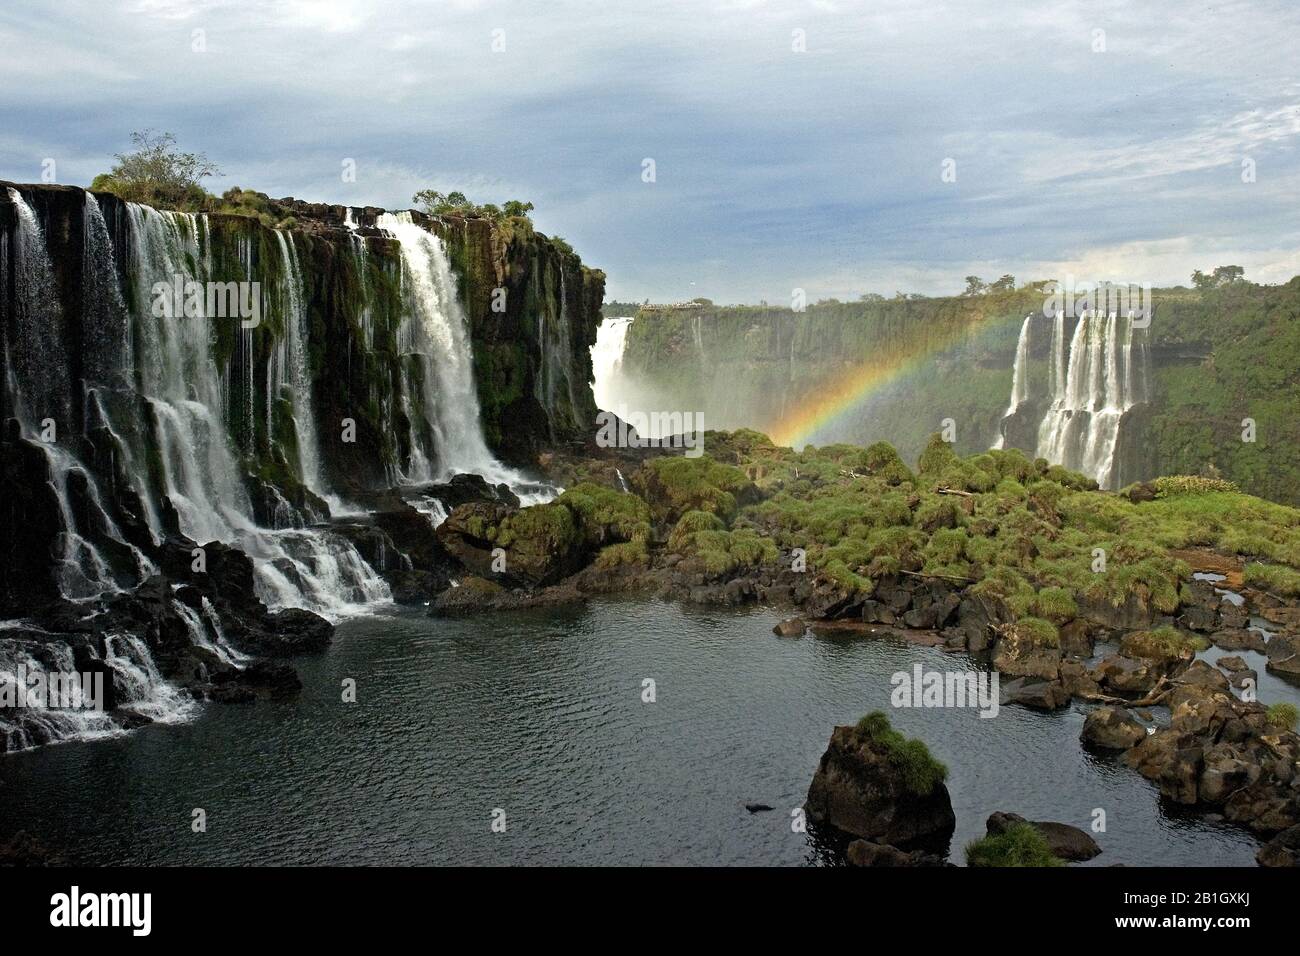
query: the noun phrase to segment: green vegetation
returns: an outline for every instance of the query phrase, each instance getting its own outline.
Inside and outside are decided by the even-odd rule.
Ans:
[[[1288,597],[1300,596],[1300,572],[1291,568],[1257,563],[1246,564],[1244,575],[1244,580],[1248,585],[1276,595]]]
[[[1151,660],[1168,661],[1191,658],[1198,651],[1206,649],[1210,644],[1203,638],[1189,634],[1170,626],[1161,626],[1151,630],[1131,632],[1121,639],[1121,651],[1128,656]]]
[[[1017,823],[1009,827],[1001,834],[985,837],[968,844],[965,849],[967,865],[973,867],[1054,867],[1063,866],[1064,862],[1052,853],[1045,838],[1035,827],[1027,823]]]
[[[807,401],[863,385],[861,402],[827,426],[831,440],[864,444],[887,439],[913,462],[944,417],[960,418],[953,450],[968,455],[993,445],[1011,388],[1011,362],[1024,316],[1042,309],[1046,296],[1041,283],[992,291],[974,275],[975,285],[963,295],[921,299],[866,296],[854,302],[821,301],[801,312],[770,305],[724,307],[706,303],[690,309],[642,307],[628,333],[624,369],[664,407],[698,408],[719,427],[755,426],[774,430]],[[1218,267],[1200,288],[1153,289],[1151,405],[1134,418],[1142,428],[1141,447],[1147,474],[1219,476],[1247,492],[1277,501],[1300,503],[1300,415],[1300,276],[1283,285],[1263,286],[1247,281],[1231,267]],[[1047,362],[1035,360],[1028,371],[1031,394],[1047,394]]]
[[[499,206],[494,204],[474,204],[462,192],[454,191],[445,194],[432,189],[423,189],[415,193],[411,200],[430,216],[451,215],[500,221],[515,219],[531,221],[528,215],[535,208],[533,203],[516,200],[509,200]]]
[[[1282,730],[1295,731],[1300,713],[1295,705],[1285,702],[1280,702],[1267,707],[1267,718],[1270,724]]]
[[[1158,477],[1151,482],[1157,497],[1162,498],[1183,495],[1197,495],[1209,492],[1234,492],[1238,490],[1233,483],[1217,477],[1185,475]]]
[[[702,511],[716,515],[725,521],[733,516],[737,507],[737,499],[751,484],[745,473],[736,467],[719,463],[709,456],[698,457],[666,456],[652,459],[632,476],[631,485],[649,504],[656,520],[674,520],[689,511]]]
[[[134,149],[116,155],[116,163],[108,172],[95,177],[90,189],[111,192],[126,200],[174,209],[206,208],[212,197],[202,189],[202,180],[222,174],[220,169],[203,154],[183,152],[178,148],[176,138],[170,133],[147,129],[130,134]]]
[[[886,715],[880,711],[874,711],[862,717],[855,727],[858,733],[885,751],[891,764],[902,773],[908,790],[919,796],[927,796],[947,778],[947,767],[932,756],[924,742],[917,739],[908,739],[892,728]]]

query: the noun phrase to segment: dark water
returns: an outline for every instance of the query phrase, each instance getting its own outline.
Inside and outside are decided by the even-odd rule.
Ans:
[[[446,622],[405,613],[344,623],[328,653],[296,661],[306,688],[294,702],[205,707],[193,722],[96,742],[68,743],[0,759],[0,840],[21,827],[80,863],[419,864],[448,863],[813,864],[836,860],[813,836],[792,831],[790,811],[801,804],[833,726],[889,706],[890,676],[919,662],[942,671],[965,668],[967,659],[908,644],[869,638],[777,638],[771,612],[702,611],[659,602],[611,601],[571,610]],[[1154,786],[1115,762],[1086,755],[1080,748],[1081,708],[1046,716],[1008,705],[993,720],[953,709],[890,710],[894,726],[923,739],[947,765],[957,822],[953,861],[996,809],[1089,827],[1094,807],[1105,809],[1107,826],[1095,864],[1252,865],[1257,841],[1243,830],[1163,809]],[[358,703],[341,703],[343,679],[357,680]],[[191,832],[191,811],[207,810],[207,833]],[[656,681],[657,703],[641,702],[644,678]],[[490,829],[495,808],[506,811],[506,833]],[[747,802],[770,804],[774,811],[749,815]]]

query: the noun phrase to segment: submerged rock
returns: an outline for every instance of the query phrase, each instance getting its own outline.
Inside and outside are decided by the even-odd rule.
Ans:
[[[791,618],[780,622],[773,627],[773,632],[779,636],[784,637],[798,637],[803,635],[807,629],[807,624],[802,618]]]
[[[851,842],[847,847],[846,856],[851,865],[863,867],[915,867],[950,866],[944,857],[920,850],[905,851],[891,845],[859,839]]]

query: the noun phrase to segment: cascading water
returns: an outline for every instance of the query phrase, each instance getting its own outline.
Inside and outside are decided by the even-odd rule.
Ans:
[[[312,400],[312,385],[307,357],[308,319],[304,303],[304,286],[292,235],[276,230],[276,236],[285,275],[284,349],[287,353],[291,404],[300,466],[300,478],[306,487],[324,499],[330,497],[321,476],[319,445]]]
[[[1010,418],[1029,397],[1028,374],[1028,366],[1032,315],[1027,315],[1022,324],[1018,339],[1016,352],[1013,365],[1013,378],[1011,398],[1003,417]],[[1000,434],[994,448],[1002,448],[1006,437]]]
[[[216,540],[236,544],[254,559],[260,597],[272,608],[303,607],[335,618],[355,612],[357,604],[388,600],[388,588],[348,542],[337,535],[308,529],[269,530],[258,527],[220,409],[252,408],[252,398],[226,404],[225,386],[209,347],[214,337],[213,321],[236,321],[202,315],[179,317],[154,316],[150,307],[153,285],[180,276],[186,281],[206,282],[210,273],[208,224],[204,216],[162,212],[136,204],[127,204],[130,227],[129,273],[135,285],[137,357],[143,391],[154,413],[165,492],[178,513],[183,533],[200,543]],[[299,357],[306,353],[301,340],[301,314],[286,317],[287,369],[298,376]],[[294,409],[300,437],[315,432],[308,398],[295,386]],[[301,301],[300,291],[289,293],[290,302]]]
[[[5,370],[6,388],[23,438],[40,449],[47,459],[50,486],[57,500],[62,527],[56,576],[62,596],[71,600],[83,600],[121,589],[111,566],[91,539],[96,533],[113,541],[130,554],[136,567],[133,585],[157,570],[144,554],[128,543],[106,508],[93,473],[60,442],[73,437],[72,392],[63,337],[64,315],[54,288],[53,266],[46,250],[44,235],[32,209],[15,189],[7,190],[18,214],[13,280],[16,339],[6,350],[10,366]],[[81,518],[73,507],[69,481],[74,474],[83,489]]]
[[[48,743],[74,739],[93,739],[125,732],[119,713],[102,709],[106,701],[93,699],[97,690],[103,694],[106,680],[112,680],[118,710],[145,716],[154,722],[173,723],[185,720],[194,712],[194,701],[160,675],[145,643],[132,635],[112,632],[104,637],[105,656],[101,659],[111,673],[102,675],[97,687],[93,673],[80,670],[73,648],[22,622],[0,622],[0,687],[6,697],[17,699],[20,690],[29,694],[37,687],[53,690],[63,680],[65,691],[39,700],[29,696],[22,707],[0,710],[0,753],[22,750]]]
[[[1088,310],[1080,315],[1066,348],[1066,317],[1059,312],[1054,316],[1049,375],[1050,404],[1038,425],[1036,455],[1092,477],[1104,488],[1115,488],[1119,478],[1116,454],[1125,415],[1137,405],[1146,402],[1149,365],[1146,328],[1134,328],[1133,317]],[[1017,347],[1012,399],[1006,415],[1010,416],[1029,399],[1027,372],[1030,326],[1026,318]]]
[[[380,214],[376,226],[400,244],[404,316],[397,338],[408,362],[401,386],[410,427],[411,461],[403,480],[412,485],[446,480],[458,473],[477,473],[493,484],[505,483],[515,489],[524,505],[553,499],[557,489],[537,485],[498,461],[488,449],[482,432],[467,318],[458,298],[457,282],[442,240],[417,224],[409,212]]]
[[[591,350],[594,377],[593,390],[596,406],[601,409],[610,410],[615,408],[620,398],[619,391],[621,383],[623,355],[628,332],[633,321],[631,317],[612,317],[604,320],[598,328],[596,341]]]

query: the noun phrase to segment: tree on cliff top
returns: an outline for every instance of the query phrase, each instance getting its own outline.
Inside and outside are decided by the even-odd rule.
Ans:
[[[175,136],[169,132],[156,133],[151,129],[131,133],[134,150],[116,155],[116,163],[109,172],[97,176],[92,183],[91,189],[112,192],[126,200],[174,208],[205,205],[210,199],[201,184],[204,179],[221,174],[221,170],[203,154],[183,152],[178,149]]]
[[[434,189],[423,189],[414,194],[412,201],[420,206],[427,215],[453,214],[475,218],[484,218],[496,221],[509,218],[518,218],[529,219],[528,215],[534,208],[533,203],[516,200],[510,200],[499,206],[492,204],[479,205],[472,202],[461,191],[454,191],[444,194]]]
[[[1220,287],[1234,283],[1244,281],[1244,268],[1236,265],[1228,265],[1215,268],[1211,274],[1207,275],[1200,270],[1195,270],[1192,275],[1192,282],[1194,287],[1201,290]]]

